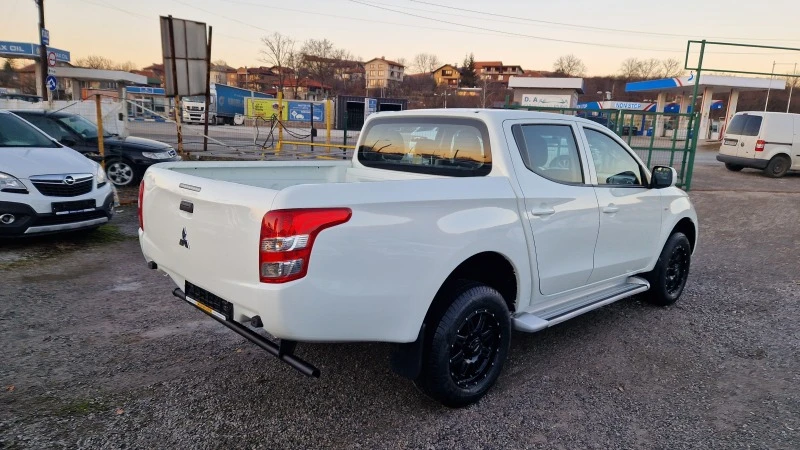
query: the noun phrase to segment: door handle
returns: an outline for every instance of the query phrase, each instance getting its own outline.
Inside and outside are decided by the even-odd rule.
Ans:
[[[620,208],[612,204],[609,205],[603,208],[603,212],[608,214],[612,214],[618,212]]]
[[[530,211],[532,215],[537,216],[547,216],[551,215],[555,213],[555,210],[552,208],[535,208]]]

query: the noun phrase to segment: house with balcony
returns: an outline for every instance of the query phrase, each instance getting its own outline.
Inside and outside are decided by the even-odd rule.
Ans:
[[[461,73],[454,65],[446,64],[433,71],[433,77],[437,86],[444,86],[452,88],[456,88],[460,85]]]
[[[507,84],[511,76],[524,76],[524,71],[520,65],[505,65],[500,61],[477,61],[474,63],[476,74],[479,79],[489,81],[498,82],[503,84]]]
[[[365,76],[367,92],[383,92],[384,90],[398,87],[403,82],[405,65],[381,57],[372,59],[364,64],[365,70]]]

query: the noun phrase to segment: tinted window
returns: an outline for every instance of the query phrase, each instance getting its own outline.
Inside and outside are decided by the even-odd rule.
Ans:
[[[584,128],[597,176],[598,185],[643,185],[642,174],[639,164],[627,150],[610,136],[592,129]]]
[[[513,133],[522,158],[528,169],[546,178],[556,181],[568,183],[583,183],[584,179],[579,155],[575,138],[570,125],[519,125],[514,127]]]
[[[34,125],[55,139],[60,141],[62,138],[70,136],[70,133],[62,127],[59,123],[41,115],[34,115],[20,114],[20,116]]]
[[[26,122],[12,114],[0,113],[0,147],[37,147],[60,148],[60,145],[54,142],[46,135],[36,129]]]
[[[491,172],[491,153],[486,125],[480,121],[471,119],[421,118],[395,118],[377,119],[370,123],[364,131],[358,150],[358,161],[368,167],[411,172],[450,176],[483,176]]]
[[[752,136],[757,136],[759,133],[762,121],[762,116],[743,114],[741,115],[735,115],[730,124],[725,134]]]

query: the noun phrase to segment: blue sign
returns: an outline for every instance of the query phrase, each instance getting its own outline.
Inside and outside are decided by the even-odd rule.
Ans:
[[[25,43],[4,41],[0,41],[0,57],[17,57],[36,58],[40,57],[40,46],[32,43]],[[50,47],[46,49],[55,53],[57,61],[66,62],[70,62],[70,52]]]
[[[40,44],[43,45],[47,46],[50,44],[49,39],[49,30],[43,28],[41,31],[41,40]]]
[[[311,105],[314,104],[313,113],[313,122],[322,123],[325,121],[325,104],[320,103],[289,101],[288,104],[288,119],[291,121],[295,121],[310,122],[312,113],[311,109]]]
[[[369,101],[368,108],[373,111],[377,111],[377,99],[369,99]]]
[[[56,77],[52,75],[48,75],[46,79],[46,84],[48,88],[48,90],[53,91],[55,91],[57,87],[57,81]]]
[[[141,94],[158,95],[162,96],[165,95],[165,89],[163,88],[148,87],[138,86],[130,86],[126,88],[126,92],[129,93]]]

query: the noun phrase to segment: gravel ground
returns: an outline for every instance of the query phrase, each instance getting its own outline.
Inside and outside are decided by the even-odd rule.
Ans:
[[[697,191],[691,193],[701,219],[700,244],[685,293],[678,305],[661,310],[631,298],[536,334],[515,333],[508,365],[494,389],[478,404],[459,410],[446,409],[422,396],[411,384],[388,370],[388,344],[301,345],[298,353],[322,369],[321,379],[307,379],[171,295],[172,281],[146,268],[135,238],[135,205],[123,206],[113,223],[93,234],[56,236],[14,243],[0,241],[0,389],[0,448],[110,447],[115,448],[637,448],[800,448],[800,282],[797,257],[800,244],[800,177],[771,180],[746,172],[735,174],[712,165],[697,167]],[[733,184],[738,192],[725,191]]]

